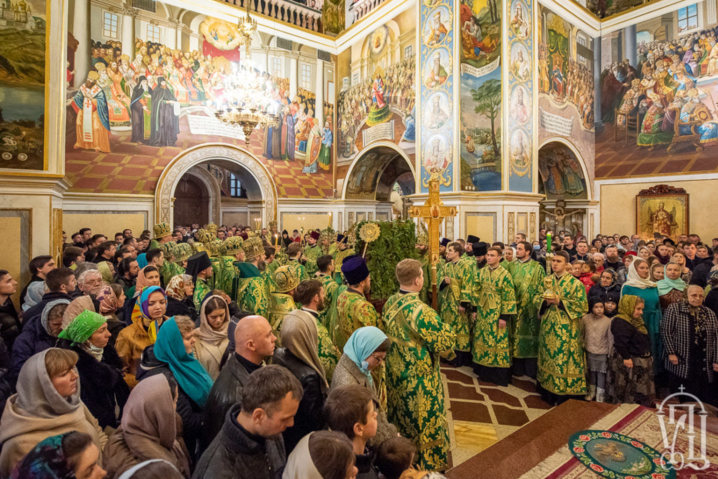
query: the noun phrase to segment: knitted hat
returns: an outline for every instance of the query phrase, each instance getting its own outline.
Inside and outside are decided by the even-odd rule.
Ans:
[[[281,293],[286,293],[296,288],[300,282],[300,279],[295,268],[291,268],[288,266],[281,266],[275,271],[274,276],[276,287],[276,292]]]
[[[341,269],[349,285],[353,285],[358,284],[368,277],[370,273],[364,259],[359,256],[353,256],[344,260]]]
[[[160,239],[172,235],[172,230],[167,222],[162,222],[164,223],[155,224],[153,228],[154,239]]]
[[[222,254],[226,256],[233,256],[237,253],[243,250],[242,247],[244,241],[241,237],[237,236],[233,236],[224,241],[222,245]]]
[[[251,237],[242,242],[241,246],[245,253],[246,261],[250,262],[260,257],[264,252],[264,248],[262,240],[258,237]]]

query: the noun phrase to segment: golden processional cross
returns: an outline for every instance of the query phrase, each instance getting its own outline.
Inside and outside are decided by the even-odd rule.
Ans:
[[[440,231],[441,224],[445,218],[457,216],[457,208],[444,206],[440,198],[440,181],[437,175],[432,175],[428,182],[429,194],[427,201],[423,206],[415,206],[410,209],[409,213],[412,218],[420,218],[428,223],[429,249],[431,272],[432,298],[432,307],[438,312],[437,271],[437,265],[440,259],[439,245]]]

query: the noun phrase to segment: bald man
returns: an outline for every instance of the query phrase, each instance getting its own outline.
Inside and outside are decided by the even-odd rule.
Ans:
[[[242,399],[244,386],[251,374],[262,367],[265,360],[273,356],[275,347],[276,338],[268,321],[263,316],[246,316],[238,321],[234,333],[234,341],[235,349],[222,369],[210,392],[205,409],[207,414],[203,434],[203,450],[207,447],[221,430],[224,423],[227,411],[236,403],[241,403]]]

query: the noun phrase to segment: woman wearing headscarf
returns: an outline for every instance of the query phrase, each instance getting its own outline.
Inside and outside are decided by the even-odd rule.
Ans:
[[[159,270],[153,266],[146,266],[139,271],[135,285],[127,291],[127,297],[132,298],[130,302],[125,301],[124,312],[124,319],[126,323],[131,324],[128,321],[131,317],[138,304],[138,298],[144,289],[151,286],[156,286],[161,287],[161,282]]]
[[[353,479],[357,477],[358,470],[355,465],[356,459],[351,442],[344,433],[329,431],[319,431],[309,434],[301,439],[292,453],[288,455],[287,463],[282,474],[282,479]]]
[[[372,390],[375,401],[379,406],[377,419],[379,424],[376,436],[371,442],[372,446],[377,446],[386,440],[397,435],[397,428],[388,421],[385,410],[381,406],[382,392],[376,387],[371,373],[385,363],[387,353],[391,345],[391,340],[378,328],[371,326],[367,326],[358,329],[351,335],[344,348],[344,352],[339,361],[333,375],[331,385],[333,389],[347,385],[359,385]]]
[[[196,340],[194,347],[194,353],[196,358],[214,382],[219,374],[221,362],[229,341],[227,333],[230,319],[229,307],[221,296],[209,296],[202,305],[200,316],[200,327],[194,330],[194,336]]]
[[[644,306],[642,316],[644,322],[647,328],[649,337],[651,354],[653,358],[662,358],[662,340],[660,334],[660,324],[662,315],[658,290],[656,283],[650,280],[649,275],[649,267],[646,261],[638,257],[628,268],[627,280],[623,285],[621,291],[621,296],[628,295],[636,296],[644,300]],[[654,361],[655,375],[658,375],[662,368],[659,360]]]
[[[44,281],[35,281],[28,286],[24,304],[22,306],[22,310],[26,311],[35,305],[42,301],[42,298],[45,293],[45,285]]]
[[[686,393],[695,395],[698,399],[718,407],[718,396],[716,392],[716,382],[718,375],[718,320],[715,313],[703,304],[703,289],[697,285],[689,285],[686,289],[688,299],[668,306],[660,328],[665,346],[664,366],[669,374],[668,382],[670,390],[674,393],[680,390]]]
[[[100,272],[102,279],[105,284],[109,284],[113,283],[114,273],[114,266],[110,263],[106,261],[98,263],[98,271]]]
[[[63,329],[59,336],[61,347],[71,350],[78,354],[77,369],[83,386],[81,393],[81,397],[86,406],[95,417],[102,428],[117,428],[119,418],[129,395],[129,388],[125,382],[122,373],[123,364],[114,347],[108,344],[111,334],[107,327],[107,319],[100,314],[87,310],[73,317],[66,314],[63,319]]]
[[[160,459],[152,459],[140,463],[123,473],[118,479],[154,479],[158,478],[169,479],[182,479],[183,475],[178,471],[176,467],[167,461]]]
[[[167,286],[166,291],[168,297],[167,314],[170,317],[180,315],[185,315],[191,317],[194,321],[197,317],[197,313],[194,308],[192,297],[194,290],[194,284],[190,275],[186,274],[172,276]]]
[[[618,404],[623,403],[638,404],[648,407],[654,407],[655,389],[653,371],[653,361],[650,348],[649,334],[643,319],[644,299],[634,295],[623,295],[619,304],[619,314],[611,321],[611,331],[613,338],[613,351],[609,358],[607,402]]]
[[[681,278],[686,284],[690,284],[692,276],[692,270],[686,266],[686,257],[684,253],[680,250],[676,250],[671,257],[671,261],[676,263],[681,266]]]
[[[657,282],[657,286],[661,308],[663,312],[672,304],[683,301],[686,284],[681,278],[681,268],[678,263],[670,262],[664,266],[664,277]]]
[[[141,269],[145,268],[148,264],[148,262],[146,258],[146,253],[142,252],[144,253],[138,254],[137,258],[138,265]]]
[[[166,296],[163,289],[158,286],[151,286],[142,290],[132,314],[132,324],[121,331],[118,336],[116,343],[116,350],[123,362],[126,382],[132,388],[137,384],[136,375],[140,359],[145,348],[155,343],[158,331],[166,318]]]
[[[66,299],[58,299],[48,303],[42,312],[40,321],[35,321],[26,326],[13,344],[10,367],[4,377],[10,385],[14,386],[22,367],[29,358],[38,353],[55,346],[62,328],[63,315],[70,302]]]
[[[125,472],[147,460],[162,459],[167,461],[180,471],[183,477],[190,478],[189,456],[180,432],[182,426],[175,409],[175,402],[177,398],[177,382],[160,374],[140,382],[130,395],[125,408],[120,427],[114,432],[107,443],[105,467],[110,479],[117,479]]]
[[[618,276],[614,269],[608,268],[601,273],[599,282],[590,289],[587,296],[589,304],[596,301],[600,301],[604,303],[604,315],[611,318],[617,314],[617,309],[621,294],[621,286],[618,282]]]
[[[323,429],[325,422],[322,409],[327,396],[329,387],[324,370],[318,356],[318,335],[316,323],[303,315],[290,315],[285,318],[282,328],[282,348],[276,349],[272,363],[286,367],[298,378],[305,391],[294,419],[294,426],[285,430],[283,436],[287,453],[291,452],[300,440],[309,433]]]
[[[89,434],[101,452],[108,439],[97,422],[80,398],[80,383],[76,369],[77,353],[57,348],[50,348],[31,357],[21,369],[17,385],[17,393],[9,398],[0,421],[0,477],[8,477],[18,462],[40,442],[48,437],[73,431]]]
[[[191,458],[195,459],[203,420],[203,411],[213,383],[212,379],[192,354],[195,342],[194,333],[194,322],[186,316],[178,316],[169,319],[160,330],[154,345],[145,350],[137,377],[140,383],[148,378],[158,374],[163,374],[176,380],[178,384],[178,390],[177,411],[182,420],[182,433]]]
[[[106,471],[99,465],[100,451],[94,443],[89,435],[78,432],[71,432],[49,437],[35,446],[16,467],[9,479],[105,479]]]
[[[117,316],[118,311],[122,314],[122,309],[126,300],[126,297],[120,285],[114,283],[103,286],[96,298],[99,303],[99,313],[103,315],[107,320],[107,327],[111,334],[110,343],[114,348],[118,336],[121,330],[128,325]]]

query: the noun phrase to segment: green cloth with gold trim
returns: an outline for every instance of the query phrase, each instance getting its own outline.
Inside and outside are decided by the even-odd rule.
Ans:
[[[236,295],[235,299],[240,309],[258,315],[268,318],[269,308],[269,297],[268,288],[265,281],[257,267],[254,264],[246,262],[234,262],[239,272],[236,283]]]
[[[449,278],[451,282],[439,291],[439,314],[443,323],[450,325],[456,336],[456,351],[470,352],[471,338],[469,310],[460,311],[461,302],[472,303],[473,270],[464,262],[459,259],[455,262],[448,262],[442,265],[437,275],[440,282],[445,282],[445,278]]]
[[[267,318],[277,338],[278,347],[281,346],[281,331],[284,318],[292,311],[298,309],[293,297],[287,294],[274,292],[270,296],[270,305],[269,314]]]
[[[516,292],[517,308],[517,314],[512,324],[511,338],[512,342],[512,355],[516,358],[538,358],[538,338],[540,321],[538,317],[538,306],[535,299],[543,283],[545,276],[545,271],[541,264],[531,259],[525,262],[517,261],[510,263],[509,271],[512,276]]]
[[[318,258],[324,255],[324,251],[322,249],[319,245],[307,245],[304,249],[304,255],[306,259],[305,265],[304,265],[308,275],[312,278],[318,270],[316,263]]]
[[[300,282],[310,279],[310,277],[305,267],[297,260],[290,259],[285,266],[293,269],[298,277],[300,278]]]
[[[322,284],[325,292],[325,307],[323,311],[319,312],[319,320],[327,329],[334,328],[337,323],[337,311],[336,306],[338,295],[340,291],[340,287],[336,282],[332,276],[326,274],[318,273],[316,277]]]
[[[212,288],[207,284],[206,280],[199,278],[197,278],[194,289],[193,297],[193,301],[196,311],[201,311],[201,305],[205,297],[212,292]]]
[[[439,471],[446,469],[450,441],[446,415],[443,384],[441,379],[439,356],[452,358],[456,337],[450,326],[442,322],[438,314],[421,300],[418,293],[397,293],[389,298],[384,307],[382,321],[383,329],[393,343],[388,352],[386,361],[387,409],[389,422],[395,425],[403,437],[411,439],[417,449],[416,461],[420,470]]]
[[[585,395],[586,388],[584,350],[581,341],[580,321],[588,311],[588,304],[584,285],[570,273],[565,273],[558,279],[555,274],[550,275],[551,289],[559,298],[565,309],[561,309],[558,305],[550,305],[541,319],[539,330],[538,370],[537,379],[540,385],[548,391],[558,395]],[[535,300],[539,308],[545,303],[542,295],[546,289],[542,283]]]
[[[352,290],[348,289],[339,295],[337,300],[338,324],[338,330],[336,334],[337,339],[335,343],[338,348],[343,351],[345,345],[351,335],[355,331],[361,327],[368,326],[378,326],[379,316],[372,304],[368,302],[364,295]]]
[[[507,325],[503,328],[498,327],[501,315],[516,315],[516,300],[514,284],[510,274],[505,268],[498,266],[493,270],[488,266],[477,270],[476,292],[477,308],[477,315],[474,327],[472,346],[473,362],[484,366],[498,368],[507,368],[511,366],[511,345],[510,340],[511,320],[507,320]]]

